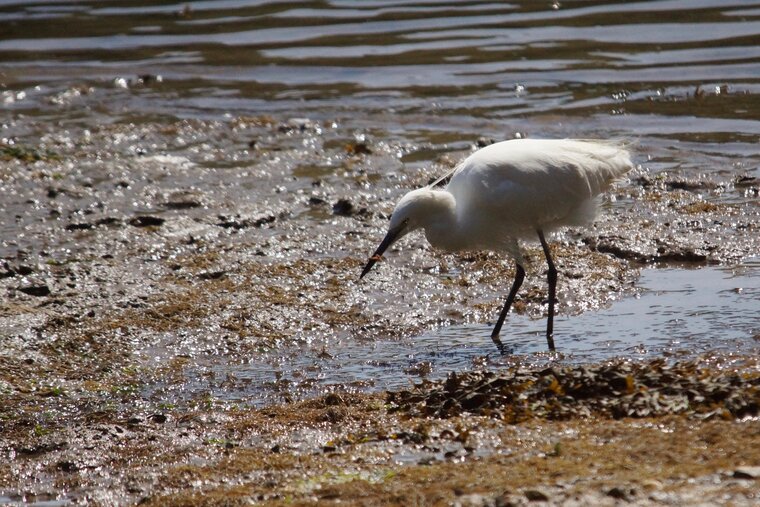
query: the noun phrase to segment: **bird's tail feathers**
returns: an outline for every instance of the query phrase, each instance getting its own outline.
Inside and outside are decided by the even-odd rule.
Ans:
[[[634,146],[635,141],[616,139],[602,141],[596,140],[589,140],[586,142],[592,142],[598,146],[600,145],[606,147],[606,150],[585,151],[584,155],[599,162],[593,175],[597,186],[596,191],[602,191],[609,187],[614,181],[620,178],[633,168],[629,147]]]

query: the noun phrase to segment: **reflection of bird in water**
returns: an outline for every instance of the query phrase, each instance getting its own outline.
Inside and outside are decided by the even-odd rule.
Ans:
[[[540,240],[548,265],[549,304],[546,336],[549,349],[554,350],[553,323],[557,273],[545,236],[549,232],[563,226],[588,225],[596,217],[601,194],[617,179],[631,169],[630,154],[618,143],[588,140],[547,140],[517,139],[493,144],[475,152],[454,169],[446,188],[434,188],[445,176],[429,186],[409,192],[397,204],[391,217],[388,233],[366,265],[360,278],[364,277],[390,246],[406,234],[422,227],[430,244],[447,251],[478,250],[506,251],[516,262],[516,275],[509,294],[490,337],[503,354],[504,348],[498,336],[505,318],[524,279],[524,262],[517,240]]]

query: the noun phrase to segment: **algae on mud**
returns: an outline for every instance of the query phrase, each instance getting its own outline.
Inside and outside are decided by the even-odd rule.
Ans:
[[[413,390],[389,394],[388,401],[395,409],[428,416],[449,417],[467,412],[493,416],[514,424],[537,416],[560,420],[599,414],[618,419],[626,417],[652,417],[670,414],[691,413],[706,417],[721,417],[729,419],[757,418],[760,414],[760,376],[744,373],[727,374],[700,368],[698,362],[667,365],[663,359],[642,364],[616,363],[596,366],[554,367],[539,371],[471,372],[450,374],[444,382],[417,385]]]
[[[455,502],[464,495],[477,493],[490,503],[503,497],[519,504],[540,492],[553,503],[611,503],[620,493],[635,504],[730,501],[736,505],[753,505],[758,493],[756,482],[733,472],[757,462],[760,439],[756,416],[739,420],[718,411],[706,419],[699,409],[679,415],[648,415],[638,419],[609,419],[609,411],[593,403],[585,414],[567,412],[562,421],[554,420],[549,413],[536,411],[515,425],[504,421],[494,413],[480,416],[457,414],[442,420],[390,410],[382,396],[342,393],[255,410],[206,404],[151,413],[151,406],[123,406],[117,413],[71,418],[31,435],[23,426],[11,427],[13,468],[0,468],[0,478],[5,489],[17,486],[26,499],[44,498],[59,488],[69,492],[67,499],[75,502],[132,503],[163,505],[234,505],[250,503],[303,504],[335,500],[372,505]],[[710,383],[727,387],[726,397],[754,392],[755,408],[758,401],[758,364],[756,358],[729,358],[714,365]],[[685,364],[672,371],[682,382],[673,384],[673,394],[690,395],[689,381],[704,382],[694,364]],[[607,369],[625,374],[625,362]],[[24,479],[33,475],[43,480],[30,484]],[[389,393],[390,400],[404,393]]]
[[[0,496],[0,501],[90,504],[382,504],[525,505],[530,503],[630,505],[720,503],[757,505],[758,423],[750,410],[757,388],[757,332],[752,304],[757,297],[760,209],[758,12],[744,2],[513,2],[508,3],[352,2],[206,2],[117,5],[113,2],[4,2],[0,9]],[[633,141],[637,169],[609,195],[595,229],[560,233],[551,240],[560,272],[558,356],[537,352],[530,317],[543,314],[545,291],[541,251],[528,247],[534,264],[511,319],[516,355],[494,359],[486,329],[507,291],[513,267],[498,255],[440,255],[415,236],[398,245],[369,287],[355,283],[362,261],[383,231],[398,196],[446,172],[477,145],[520,136],[538,138],[621,138]],[[524,390],[529,410],[508,410],[506,393],[483,383],[513,371],[535,382]],[[423,417],[422,400],[438,403],[451,370],[461,382],[449,386],[474,410],[448,412],[449,418]],[[609,419],[644,407],[649,417]],[[618,340],[624,316],[633,341]],[[594,396],[577,396],[576,381]]]
[[[529,419],[510,427],[490,416],[459,415],[440,421],[388,411],[385,397],[365,393],[383,384],[341,381],[339,360],[330,360],[332,344],[392,341],[451,324],[486,321],[498,309],[513,268],[496,254],[443,255],[430,250],[420,238],[408,238],[391,260],[399,269],[381,269],[372,288],[355,283],[364,256],[381,233],[395,196],[441,172],[453,161],[447,158],[411,167],[400,165],[395,154],[408,148],[389,142],[374,142],[369,153],[347,152],[341,140],[351,137],[339,127],[279,128],[275,122],[180,122],[168,125],[119,125],[41,134],[40,151],[54,146],[59,159],[5,161],[0,176],[12,199],[2,205],[23,218],[3,226],[20,232],[16,240],[3,242],[5,299],[0,315],[5,334],[0,362],[2,450],[9,459],[0,468],[0,495],[79,502],[132,503],[312,502],[334,498],[372,503],[455,500],[466,493],[479,492],[490,502],[505,493],[517,503],[536,488],[558,502],[578,497],[604,501],[615,487],[636,502],[730,495],[733,501],[751,503],[753,485],[728,478],[733,466],[754,464],[758,446],[751,413],[734,411],[729,419],[698,420],[661,414],[638,423],[608,421],[603,413],[569,410],[567,422]],[[672,259],[700,264],[731,261],[757,252],[757,208],[731,179],[713,176],[720,193],[705,200],[702,183],[622,183],[593,231],[560,234],[552,243],[560,273],[560,312],[566,315],[600,308],[635,291],[640,264]],[[539,249],[528,247],[528,256],[537,261],[514,308],[518,313],[540,316],[545,297]],[[440,374],[434,361],[426,365],[405,361],[384,370],[398,379]],[[658,449],[654,456],[641,444],[649,467],[632,477],[628,439],[638,438]],[[252,357],[264,357],[272,380],[258,384],[239,374]],[[747,365],[738,384],[730,382],[740,399],[756,396],[756,369]],[[532,360],[514,357],[514,366],[549,365],[562,369],[561,358],[538,356]],[[686,368],[695,382],[723,373],[710,354],[708,370]],[[688,438],[727,449],[721,458],[688,446]],[[21,289],[32,283],[48,286],[51,294],[35,296]],[[297,358],[303,369],[288,375],[282,365]],[[246,148],[251,135],[262,140],[254,153]],[[646,363],[631,368],[644,373],[662,367]],[[447,490],[429,489],[429,481],[447,481]],[[435,394],[435,383],[422,388],[423,398]],[[610,444],[601,447],[597,439],[611,431]],[[177,137],[197,139],[193,144],[174,144]],[[537,480],[535,470],[546,470],[549,480]],[[208,161],[237,159],[231,167]],[[413,286],[413,300],[403,296]]]

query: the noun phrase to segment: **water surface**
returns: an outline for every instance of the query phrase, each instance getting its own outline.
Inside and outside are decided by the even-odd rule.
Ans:
[[[728,142],[732,151],[751,156],[750,146],[759,134],[757,96],[760,89],[760,3],[751,1],[720,2],[702,0],[645,2],[348,2],[151,2],[150,6],[124,2],[0,2],[0,68],[6,89],[3,98],[9,111],[90,122],[106,122],[147,117],[224,117],[229,114],[279,114],[351,120],[370,128],[401,126],[408,137],[416,130],[455,130],[461,135],[504,135],[522,132],[544,136],[608,134],[687,141],[698,135],[702,150]],[[161,81],[139,82],[146,75],[161,76]],[[84,92],[66,97],[73,86]]]
[[[230,401],[259,404],[299,398],[331,390],[402,389],[423,379],[440,380],[450,373],[478,369],[497,369],[512,366],[542,366],[558,362],[572,364],[596,363],[618,358],[634,361],[662,357],[672,361],[693,358],[707,354],[757,354],[760,350],[760,321],[756,316],[760,292],[760,261],[755,259],[737,266],[696,269],[663,268],[646,270],[639,281],[637,294],[622,300],[605,309],[574,316],[559,316],[555,321],[556,354],[547,352],[544,330],[545,320],[510,314],[502,332],[502,340],[512,353],[501,357],[489,337],[492,325],[480,324],[447,326],[401,340],[357,342],[353,340],[325,341],[282,348],[248,359],[241,365],[206,363],[202,358],[188,376],[197,384],[190,392],[207,389],[216,397]]]

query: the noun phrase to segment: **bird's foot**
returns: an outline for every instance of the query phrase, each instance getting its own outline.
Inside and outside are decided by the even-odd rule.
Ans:
[[[499,351],[499,355],[502,356],[510,355],[513,353],[512,349],[505,346],[501,341],[498,335],[492,335],[491,338],[494,343]]]

